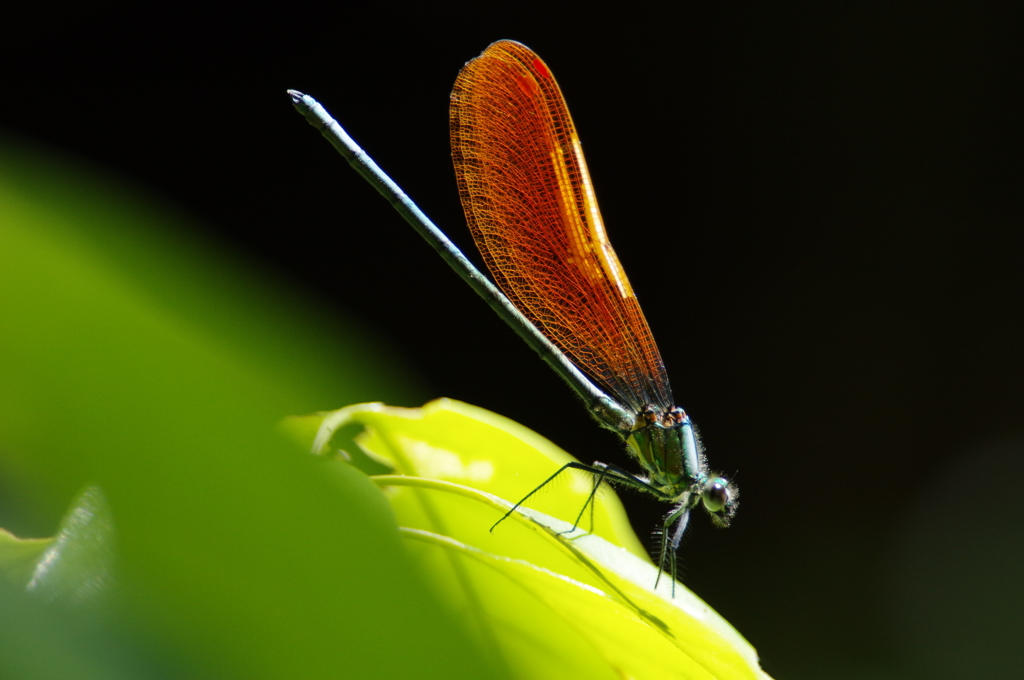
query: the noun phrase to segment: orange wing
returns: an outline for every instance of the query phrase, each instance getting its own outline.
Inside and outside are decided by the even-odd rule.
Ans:
[[[453,156],[462,204],[475,241],[496,283],[525,316],[610,394],[639,413],[649,404],[666,408],[674,405],[663,362],[636,298],[606,234],[577,134],[559,87],[543,61],[527,47],[511,40],[491,44],[479,57],[467,63],[458,76],[451,97],[450,122]]]

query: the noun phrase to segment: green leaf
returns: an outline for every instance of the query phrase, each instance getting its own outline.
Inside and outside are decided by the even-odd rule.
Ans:
[[[517,501],[572,458],[544,438],[500,416],[457,401],[441,399],[415,410],[372,404],[354,405],[326,415],[311,445],[321,456],[336,451],[337,434],[357,422],[367,429],[354,440],[369,455],[389,462],[398,474],[375,477],[390,500],[412,550],[433,578],[434,587],[472,620],[481,641],[520,678],[593,678],[768,678],[759,667],[754,649],[723,619],[684,586],[658,574],[632,532],[618,499],[611,490],[597,496],[594,531],[570,530],[590,491],[592,482],[585,474],[531,497],[545,512],[523,509],[489,532],[490,527]]]
[[[102,177],[95,168],[77,168],[0,139],[0,471],[4,494],[0,526],[32,527],[35,535],[50,533],[74,497],[87,485],[102,489],[117,537],[110,596],[103,607],[81,607],[72,597],[96,570],[74,550],[78,528],[48,544],[0,538],[4,570],[24,584],[44,551],[56,545],[70,572],[52,572],[33,594],[4,581],[0,586],[0,678],[49,678],[399,678],[508,677],[480,650],[462,619],[426,587],[398,532],[392,511],[374,484],[351,466],[321,464],[274,430],[282,415],[365,399],[367,394],[408,394],[408,388],[386,383],[394,362],[308,301],[192,234],[192,226],[169,208]]]
[[[54,538],[36,539],[22,539],[3,529],[0,529],[0,578],[4,578],[23,587],[29,583],[38,563],[50,545],[54,542]]]
[[[114,561],[115,541],[112,517],[102,492],[97,486],[89,486],[78,496],[65,516],[56,535],[34,563],[31,580],[26,584],[26,589],[47,599],[75,602],[87,602],[100,597],[109,589]]]

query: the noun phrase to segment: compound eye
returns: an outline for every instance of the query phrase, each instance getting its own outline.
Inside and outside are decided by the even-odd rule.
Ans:
[[[720,478],[716,478],[706,487],[703,493],[702,498],[703,503],[707,510],[713,513],[718,513],[723,511],[730,501],[730,492],[727,480]]]

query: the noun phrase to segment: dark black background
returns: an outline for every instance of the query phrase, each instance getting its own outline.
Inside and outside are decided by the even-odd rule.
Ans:
[[[678,399],[700,426],[712,464],[737,477],[744,496],[734,528],[716,533],[699,516],[682,550],[685,582],[730,620],[758,648],[767,671],[780,678],[1015,677],[1022,633],[1020,454],[1024,448],[1024,380],[1021,259],[1024,238],[1021,10],[1014,3],[761,3],[623,4],[604,10],[582,4],[415,5],[384,2],[186,6],[100,3],[24,9],[5,18],[0,126],[118,173],[197,217],[211,235],[383,336],[420,376],[405,393],[411,405],[443,394],[495,410],[548,436],[581,459],[626,462],[614,437],[597,428],[563,385],[292,109],[284,89],[297,88],[317,96],[430,216],[475,258],[458,204],[448,147],[446,98],[459,67],[497,38],[514,38],[536,49],[558,77],[578,126],[608,229],[657,338]],[[630,497],[632,517],[642,537],[664,510],[658,504]],[[394,397],[385,387],[365,400]]]

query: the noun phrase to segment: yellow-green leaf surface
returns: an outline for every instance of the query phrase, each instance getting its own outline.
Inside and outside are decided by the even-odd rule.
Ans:
[[[326,414],[312,446],[316,453],[331,454],[345,438],[337,435],[356,422],[366,428],[354,441],[369,455],[390,466],[396,473],[374,477],[390,500],[411,550],[432,575],[434,586],[471,619],[480,639],[521,678],[765,678],[752,647],[725,621],[685,587],[659,575],[632,532],[617,497],[608,490],[599,495],[592,534],[571,526],[590,493],[592,480],[584,475],[567,477],[530,498],[533,509],[516,512],[490,532],[490,527],[516,502],[572,458],[542,437],[503,417],[460,402],[443,399],[414,410],[366,403]]]

